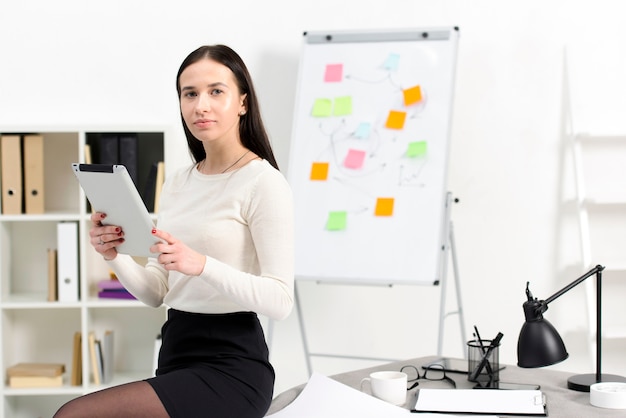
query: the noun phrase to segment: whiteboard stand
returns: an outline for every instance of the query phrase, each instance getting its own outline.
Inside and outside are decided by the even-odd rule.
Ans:
[[[458,314],[461,337],[462,352],[465,359],[467,352],[465,345],[467,340],[466,336],[464,314],[462,302],[460,282],[454,235],[453,224],[450,220],[449,224],[448,243],[445,256],[443,258],[441,291],[440,300],[439,331],[438,338],[437,353],[438,357],[443,355],[443,344],[445,324],[445,319],[449,316]],[[455,288],[457,307],[456,311],[446,312],[447,270],[447,254],[448,250],[450,254],[454,273]]]
[[[439,277],[441,277],[440,283],[441,287],[437,355],[442,357],[443,351],[443,344],[445,325],[445,319],[449,316],[454,315],[458,315],[459,320],[461,344],[464,358],[466,357],[466,352],[465,345],[467,340],[466,337],[464,315],[461,293],[459,273],[454,236],[453,224],[450,219],[452,202],[457,203],[459,199],[452,199],[450,191],[446,197],[445,213],[446,221],[445,223],[446,227],[444,233],[447,237],[442,248],[443,253],[441,257],[439,269],[441,273]],[[297,280],[294,284],[294,293],[296,309],[298,317],[307,370],[310,377],[312,373],[311,357],[342,358],[356,360],[391,361],[397,361],[401,359],[374,357],[352,356],[327,353],[312,353],[309,348],[299,294]],[[448,254],[450,254],[453,268],[456,299],[457,306],[455,311],[446,312],[447,276]]]

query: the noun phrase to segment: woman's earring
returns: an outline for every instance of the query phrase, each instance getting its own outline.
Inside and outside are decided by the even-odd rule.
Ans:
[[[247,111],[243,110],[239,112],[239,115],[242,116],[246,114],[246,112]]]

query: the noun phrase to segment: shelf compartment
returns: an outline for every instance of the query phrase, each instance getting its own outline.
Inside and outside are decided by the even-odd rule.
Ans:
[[[156,337],[160,334],[162,326],[166,318],[166,310],[165,306],[158,308],[149,308],[138,303],[134,306],[128,306],[114,305],[87,308],[87,333],[93,332],[96,339],[102,339],[106,330],[113,331],[114,354],[113,382],[107,384],[145,379],[154,375],[154,349]],[[98,389],[102,385],[94,387],[90,357],[86,357],[82,363],[87,366],[89,389]],[[90,354],[87,346],[86,353]]]
[[[4,417],[19,418],[46,417],[51,417],[64,404],[80,394],[73,391],[67,391],[67,394],[60,394],[49,391],[43,391],[30,393],[21,391],[13,391],[5,392],[4,413]]]
[[[65,365],[64,380],[68,379],[71,372],[72,358],[73,334],[81,329],[81,312],[80,308],[44,309],[35,310],[27,309],[8,310],[4,308],[1,312],[2,316],[3,348],[2,353],[2,372],[5,377],[7,368],[22,362],[61,363]]]
[[[0,249],[2,256],[2,264],[1,295],[2,301],[9,301],[24,300],[23,295],[41,295],[42,299],[34,299],[33,302],[42,302],[47,300],[48,284],[48,249],[57,249],[57,221],[44,221],[22,222],[0,222]]]

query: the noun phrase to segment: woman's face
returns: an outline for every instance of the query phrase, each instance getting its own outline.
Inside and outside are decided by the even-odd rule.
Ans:
[[[179,77],[179,83],[181,92],[180,101],[180,107],[183,118],[188,128],[194,136],[203,142],[208,141],[225,141],[234,140],[239,141],[239,124],[240,112],[246,110],[244,104],[245,94],[240,94],[234,75],[229,68],[215,61],[208,59],[203,59],[185,68]]]

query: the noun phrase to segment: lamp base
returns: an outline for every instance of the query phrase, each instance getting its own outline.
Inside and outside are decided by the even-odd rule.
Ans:
[[[596,378],[596,374],[595,373],[591,374],[585,374],[575,375],[569,378],[567,382],[569,389],[582,392],[590,392],[590,386],[596,383],[603,382],[626,382],[626,378],[617,375],[607,374],[601,374],[601,378],[599,382]]]

